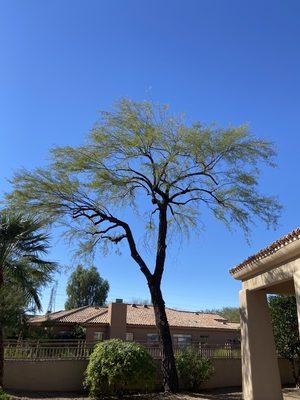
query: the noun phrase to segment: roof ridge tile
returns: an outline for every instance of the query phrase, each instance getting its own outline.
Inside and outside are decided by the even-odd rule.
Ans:
[[[258,261],[259,261],[277,252],[277,251],[295,241],[300,239],[300,226],[267,246],[263,248],[253,255],[244,260],[244,261],[233,268],[229,270],[230,274],[233,275],[238,272],[244,269]]]

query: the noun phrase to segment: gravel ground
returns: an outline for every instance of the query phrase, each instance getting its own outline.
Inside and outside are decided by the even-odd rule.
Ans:
[[[142,400],[195,400],[199,399],[206,400],[242,400],[242,396],[241,392],[233,389],[227,389],[229,390],[215,391],[204,392],[201,394],[181,394],[173,395],[155,394],[143,396],[141,395],[127,396],[123,399]],[[25,400],[42,400],[49,399],[53,400],[57,399],[62,400],[88,400],[88,397],[85,397],[77,393],[72,394],[68,393],[15,393],[11,393],[13,399],[20,400],[20,399]],[[290,389],[284,389],[284,400],[293,400],[297,399],[300,400],[300,390]]]

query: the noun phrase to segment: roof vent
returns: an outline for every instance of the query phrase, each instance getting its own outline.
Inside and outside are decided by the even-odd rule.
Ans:
[[[136,304],[132,304],[131,307],[136,308],[138,306]]]
[[[123,299],[118,298],[114,301],[117,303],[123,303]]]
[[[148,308],[148,305],[146,304],[143,305],[144,308]]]

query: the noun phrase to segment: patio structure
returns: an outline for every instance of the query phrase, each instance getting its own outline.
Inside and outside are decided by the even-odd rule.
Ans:
[[[242,288],[240,294],[241,327],[243,387],[244,400],[283,400],[278,364],[275,348],[271,319],[268,308],[267,294],[296,294],[299,326],[300,326],[300,228],[298,228],[246,260],[229,271],[235,279],[242,281]]]

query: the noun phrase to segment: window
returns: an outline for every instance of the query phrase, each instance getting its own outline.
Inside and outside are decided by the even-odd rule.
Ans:
[[[175,345],[180,346],[187,346],[191,344],[191,335],[178,334],[174,334],[173,337],[173,341]]]
[[[147,343],[150,344],[157,344],[159,341],[159,335],[156,333],[149,333],[151,334],[147,334]]]
[[[201,335],[199,338],[199,342],[202,344],[204,344],[208,342],[208,340],[209,336],[207,335]]]
[[[97,341],[102,341],[103,339],[103,332],[94,332],[94,340]]]
[[[126,333],[126,341],[133,341],[134,338],[133,333]]]

